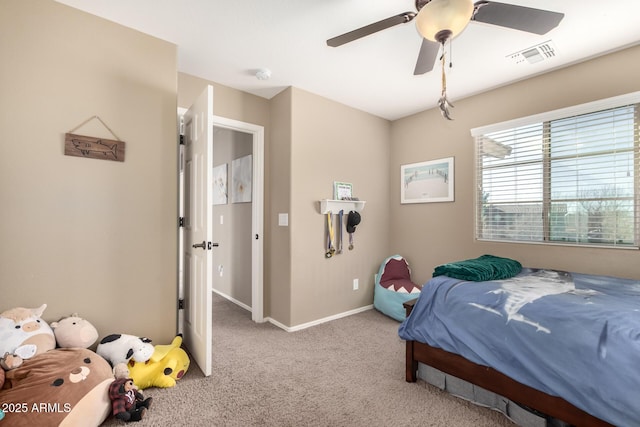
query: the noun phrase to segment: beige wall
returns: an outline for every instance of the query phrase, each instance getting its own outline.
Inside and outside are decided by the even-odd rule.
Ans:
[[[298,325],[365,306],[373,302],[373,276],[377,271],[382,260],[388,256],[389,190],[388,162],[389,156],[389,122],[385,120],[296,88],[292,92],[292,119],[289,230],[291,242],[291,325]],[[365,209],[361,212],[362,220],[354,235],[355,249],[349,252],[345,244],[344,253],[325,259],[325,217],[319,212],[319,200],[333,198],[333,181],[352,183],[354,196],[366,201]],[[359,290],[354,291],[352,281],[359,278]]]
[[[76,312],[93,322],[101,336],[111,333],[128,333],[148,336],[156,343],[169,342],[176,331],[177,226],[176,46],[48,0],[2,0],[0,4],[0,152],[0,284],[2,291],[0,310],[18,306],[34,307],[44,303],[49,305],[43,316],[48,322]],[[121,162],[64,156],[64,134],[93,115],[98,115],[126,144],[126,161]],[[96,119],[76,131],[80,134],[115,139]]]
[[[271,239],[268,244],[271,264],[269,303],[270,317],[283,325],[295,327],[370,305],[373,300],[373,275],[377,272],[380,262],[388,255],[389,191],[388,161],[389,151],[389,125],[387,121],[296,88],[290,88],[271,99],[271,161],[269,165],[271,172]],[[344,253],[329,259],[325,258],[325,218],[319,211],[319,200],[333,198],[333,181],[351,182],[353,186],[354,195],[367,202],[362,214],[362,221],[355,234],[355,249],[350,251],[344,246]],[[279,213],[288,213],[289,226],[277,226]],[[360,289],[354,292],[352,281],[358,277]]]
[[[289,227],[278,226],[278,214],[283,213],[289,213],[291,209],[292,155],[292,97],[293,89],[289,88],[274,97],[270,102],[271,112],[271,120],[269,132],[271,136],[271,153],[267,168],[270,172],[271,179],[269,185],[271,189],[270,206],[269,211],[273,220],[264,228],[270,230],[270,237],[265,248],[265,263],[269,263],[269,269],[265,268],[265,275],[269,284],[269,291],[265,291],[265,315],[277,320],[284,325],[291,325],[291,314],[292,294],[291,271],[292,241]]]
[[[267,127],[270,115],[269,106],[269,100],[210,81],[194,76],[182,73],[178,73],[178,106],[187,109],[208,85],[212,85],[214,89],[214,115]],[[265,147],[268,146],[267,142],[268,138],[265,131]]]
[[[640,271],[637,267],[640,256],[637,250],[619,250],[524,244],[489,243],[474,241],[474,143],[469,129],[640,90],[640,46],[628,49],[462,100],[455,101],[454,121],[445,121],[435,109],[395,121],[392,125],[391,138],[394,148],[391,155],[391,248],[407,257],[412,267],[415,281],[422,283],[429,279],[434,268],[437,264],[478,256],[486,253],[518,259],[526,266],[552,268],[596,274],[615,275],[640,279]],[[400,205],[400,165],[450,156],[455,157],[455,202],[405,205]]]

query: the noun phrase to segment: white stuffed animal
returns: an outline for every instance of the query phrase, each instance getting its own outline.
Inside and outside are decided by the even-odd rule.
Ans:
[[[113,334],[107,336],[101,340],[97,347],[96,352],[114,366],[120,363],[127,363],[131,358],[136,362],[145,362],[149,360],[153,354],[155,347],[151,344],[151,340],[147,338],[124,334]]]
[[[25,359],[34,355],[43,353],[47,351],[55,348],[55,339],[53,331],[47,323],[41,317],[47,306],[48,305],[44,304],[38,308],[29,308],[17,307],[0,313],[0,355],[7,353],[12,354],[16,354]]]

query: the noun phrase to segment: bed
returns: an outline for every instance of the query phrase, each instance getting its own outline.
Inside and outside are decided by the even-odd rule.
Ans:
[[[399,335],[406,343],[406,381],[416,382],[419,365],[428,366],[502,396],[544,416],[578,426],[635,426],[640,422],[640,282],[634,280],[528,268],[518,268],[519,272],[511,277],[476,281],[438,275],[425,284],[418,299],[406,304],[407,318],[399,327]]]

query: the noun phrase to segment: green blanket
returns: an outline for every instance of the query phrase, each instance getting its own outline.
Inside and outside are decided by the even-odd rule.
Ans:
[[[522,270],[522,265],[516,260],[489,255],[483,255],[478,258],[444,264],[436,267],[433,273],[433,277],[443,275],[468,281],[484,281],[506,279],[516,275]]]

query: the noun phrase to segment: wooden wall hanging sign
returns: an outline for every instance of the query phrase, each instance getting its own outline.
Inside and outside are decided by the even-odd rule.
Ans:
[[[125,154],[125,142],[120,140],[110,128],[97,116],[93,116],[65,134],[65,142],[64,155],[124,162]],[[113,140],[75,134],[73,132],[85,124],[94,119],[99,120],[102,124],[117,140]]]
[[[124,162],[125,152],[125,142],[119,141],[67,133],[65,136],[65,155]]]

